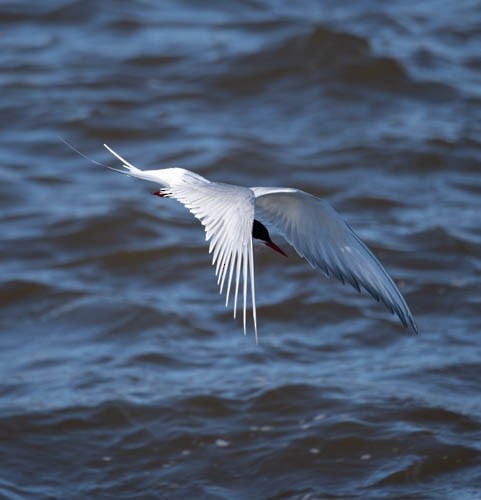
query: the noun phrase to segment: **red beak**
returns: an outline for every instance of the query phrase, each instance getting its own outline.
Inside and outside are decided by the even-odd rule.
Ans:
[[[158,191],[151,193],[160,197],[165,197],[165,193],[163,193],[163,192],[159,190],[160,191]]]
[[[288,257],[288,256],[281,248],[271,241],[272,242],[265,242],[265,245],[277,252],[286,257]]]

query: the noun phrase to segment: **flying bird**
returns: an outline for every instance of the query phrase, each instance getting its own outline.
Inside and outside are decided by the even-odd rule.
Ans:
[[[161,188],[153,194],[163,197],[174,198],[184,205],[204,226],[207,239],[221,294],[225,290],[227,308],[232,285],[234,292],[233,306],[235,319],[241,279],[243,304],[243,328],[246,335],[246,316],[249,281],[254,331],[257,342],[257,326],[254,272],[253,239],[257,239],[278,253],[286,255],[282,249],[272,241],[267,227],[274,227],[287,241],[291,246],[315,268],[319,268],[328,278],[331,274],[343,283],[349,283],[359,292],[363,289],[397,315],[403,325],[416,334],[418,330],[415,321],[401,293],[382,265],[353,230],[326,201],[300,190],[286,187],[244,187],[210,181],[191,171],[180,168],[169,168],[154,170],[141,170],[130,163],[105,144],[104,147],[122,163],[124,170],[107,167],[113,170],[155,183]]]

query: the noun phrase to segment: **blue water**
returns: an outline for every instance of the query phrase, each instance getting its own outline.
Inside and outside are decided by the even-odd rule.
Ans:
[[[480,311],[481,243],[481,61],[479,49],[481,10],[479,2],[281,2],[262,0],[251,2],[95,2],[58,0],[46,2],[5,2],[1,3],[0,100],[0,282],[0,496],[7,498],[456,498],[481,499],[481,320]],[[420,334],[412,337],[383,306],[310,268],[274,230],[271,237],[289,254],[288,260],[262,247],[255,250],[259,345],[250,328],[246,337],[219,295],[201,225],[177,202],[152,196],[155,186],[122,176],[85,160],[63,144],[61,136],[94,160],[118,166],[102,145],[107,143],[139,168],[185,167],[213,180],[249,186],[294,186],[328,200],[359,233],[396,281],[418,322]]]

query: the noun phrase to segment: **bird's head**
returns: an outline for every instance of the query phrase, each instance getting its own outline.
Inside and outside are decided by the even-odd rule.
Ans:
[[[284,256],[287,257],[287,254],[277,245],[273,242],[266,227],[261,223],[254,218],[253,225],[252,234],[253,238],[263,241],[265,245]]]

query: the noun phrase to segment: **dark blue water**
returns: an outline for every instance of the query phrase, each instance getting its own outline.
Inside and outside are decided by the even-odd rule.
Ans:
[[[0,496],[7,498],[416,498],[481,499],[481,140],[481,5],[479,1],[314,2],[240,1],[227,2],[62,1],[1,3],[0,7],[0,235]],[[272,236],[289,254],[288,260],[263,248],[255,253],[260,345],[223,307],[201,227],[181,205],[150,195],[155,188],[94,165],[70,150],[58,139],[60,135],[90,157],[117,166],[102,144],[107,143],[140,168],[185,167],[214,180],[250,186],[275,185],[301,188],[331,202],[378,256],[400,287],[418,323],[420,334],[412,337],[380,304],[311,269],[277,234]]]

